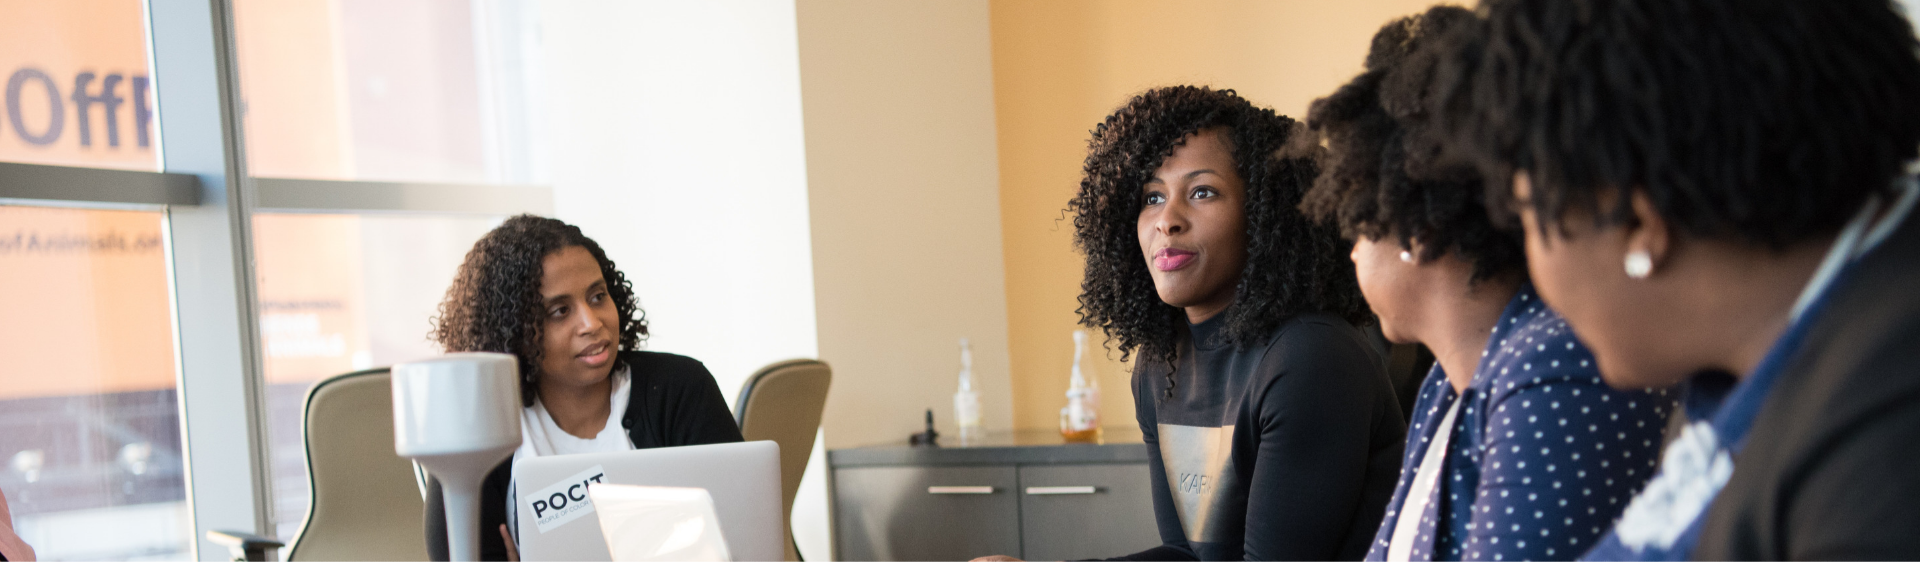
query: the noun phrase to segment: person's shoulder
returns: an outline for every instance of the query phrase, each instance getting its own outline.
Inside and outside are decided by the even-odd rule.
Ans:
[[[1786,421],[1809,432],[1808,438],[1838,434],[1899,410],[1920,409],[1920,385],[1920,348],[1913,347],[1920,334],[1920,295],[1910,291],[1910,284],[1920,273],[1920,217],[1909,218],[1903,227],[1833,287],[1823,309],[1808,315],[1814,317],[1797,352],[1792,356],[1762,411],[1764,415],[1791,415]]]
[[[1329,350],[1344,354],[1359,353],[1364,354],[1370,347],[1364,334],[1350,322],[1332,314],[1321,312],[1307,312],[1290,317],[1269,334],[1265,347],[1269,353],[1292,350],[1321,351]]]
[[[1861,368],[1855,374],[1839,375],[1824,372],[1799,376],[1783,375],[1749,431],[1734,474],[1716,498],[1696,558],[1711,560],[1908,560],[1920,551],[1920,540],[1908,535],[1920,527],[1920,484],[1912,481],[1911,470],[1920,469],[1920,451],[1912,450],[1913,439],[1920,436],[1920,394],[1915,385],[1914,356],[1909,356],[1904,367]]]
[[[1813,324],[1760,411],[1763,420],[1778,422],[1756,423],[1754,433],[1786,434],[1787,429],[1798,431],[1790,435],[1804,442],[1814,452],[1840,437],[1861,436],[1886,422],[1903,421],[1901,414],[1920,410],[1920,348],[1915,348],[1916,337],[1920,337],[1920,298],[1903,289],[1897,291],[1877,281],[1864,286],[1838,291],[1835,302]],[[1920,277],[1920,269],[1907,269],[1908,273]]]
[[[1360,330],[1342,318],[1326,313],[1314,312],[1295,316],[1280,325],[1269,337],[1257,367],[1265,380],[1290,380],[1296,382],[1296,387],[1309,386],[1306,382],[1318,383],[1322,387],[1365,388],[1386,383],[1384,362]]]
[[[1907,289],[1920,269],[1920,219],[1909,218],[1899,231],[1854,266],[1830,291],[1824,308],[1816,312],[1800,347],[1783,369],[1748,432],[1738,471],[1716,499],[1712,519],[1703,533],[1700,556],[1810,558],[1825,556],[1867,557],[1849,552],[1875,548],[1897,548],[1910,557],[1916,540],[1890,525],[1920,525],[1920,491],[1909,477],[1887,471],[1920,467],[1920,451],[1911,450],[1912,439],[1920,435],[1920,349],[1912,346],[1920,331],[1920,298]],[[1789,540],[1794,547],[1754,545],[1752,535],[1786,522],[1794,530],[1768,540]],[[1878,536],[1888,532],[1901,532],[1900,538]],[[1819,512],[1824,509],[1846,510],[1845,514]]]
[[[1536,302],[1523,312],[1511,313],[1510,329],[1503,335],[1491,340],[1483,352],[1486,362],[1477,370],[1485,373],[1476,380],[1497,394],[1551,382],[1605,387],[1600,380],[1600,372],[1592,353],[1575,335],[1564,319],[1547,307]]]
[[[659,385],[697,383],[702,380],[713,381],[711,374],[701,361],[687,356],[663,352],[647,351],[627,351],[620,354],[621,360],[627,364],[632,376],[636,381]]]
[[[1857,264],[1832,290],[1823,312],[1817,313],[1797,357],[1788,367],[1789,374],[1818,375],[1817,385],[1823,385],[1844,404],[1848,397],[1896,397],[1920,393],[1920,350],[1913,347],[1920,334],[1920,293],[1911,292],[1912,281],[1920,278],[1920,213],[1907,219],[1901,229]]]

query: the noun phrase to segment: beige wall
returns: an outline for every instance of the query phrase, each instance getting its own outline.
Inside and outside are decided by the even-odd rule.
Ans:
[[[1000,163],[1000,200],[1015,428],[1055,428],[1070,365],[1082,260],[1071,246],[1072,223],[1061,210],[1077,188],[1089,130],[1135,92],[1157,86],[1186,83],[1236,89],[1251,101],[1300,118],[1311,102],[1357,74],[1374,31],[1391,18],[1418,12],[1433,0],[1278,1],[1274,0],[1194,0],[1178,2],[1139,0],[992,0],[993,78]],[[1109,426],[1134,424],[1127,368],[1115,360],[1101,369],[1103,417]]]
[[[822,429],[830,449],[902,440],[922,427],[924,410],[931,408],[943,433],[955,433],[951,397],[956,387],[959,337],[971,338],[986,428],[1004,430],[1011,426],[1007,354],[1007,305],[1004,291],[988,1],[801,0],[796,4],[819,354],[836,371]]]

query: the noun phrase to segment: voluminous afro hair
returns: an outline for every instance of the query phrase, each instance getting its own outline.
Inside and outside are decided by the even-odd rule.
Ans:
[[[1530,203],[1545,227],[1558,226],[1569,208],[1590,211],[1604,224],[1623,223],[1630,213],[1628,199],[1617,198],[1609,212],[1598,198],[1607,191],[1643,189],[1660,215],[1688,235],[1780,248],[1835,232],[1872,195],[1886,193],[1920,146],[1920,50],[1909,22],[1886,0],[1484,0],[1479,31],[1448,36],[1435,102],[1452,141],[1485,172],[1495,207],[1510,208],[1512,172],[1528,171],[1534,188]]]
[[[1080,302],[1081,323],[1102,328],[1119,347],[1123,361],[1138,351],[1148,359],[1171,360],[1178,328],[1186,320],[1182,311],[1159,300],[1136,231],[1143,200],[1141,191],[1153,174],[1189,134],[1223,126],[1239,176],[1246,181],[1247,260],[1231,306],[1225,311],[1222,338],[1239,348],[1262,340],[1291,315],[1322,310],[1361,324],[1371,316],[1355,282],[1353,266],[1337,230],[1308,221],[1296,208],[1302,195],[1318,173],[1311,148],[1281,152],[1290,143],[1310,143],[1310,136],[1291,119],[1251,104],[1232,91],[1190,86],[1158,88],[1136,96],[1093,130],[1080,189],[1068,206],[1074,217],[1075,245],[1087,258]]]
[[[530,407],[537,398],[537,387],[543,355],[542,342],[545,314],[544,299],[540,291],[545,257],[572,246],[584,247],[597,262],[620,321],[618,350],[635,351],[648,336],[647,325],[629,281],[595,241],[583,235],[579,228],[554,219],[522,214],[510,218],[477,241],[460,266],[435,319],[431,337],[448,352],[497,352],[515,355],[519,363],[523,404]],[[625,362],[617,357],[613,372],[623,370]]]
[[[1472,27],[1476,16],[1464,8],[1438,5],[1422,15],[1410,16],[1385,25],[1374,37],[1364,72],[1332,94],[1313,103],[1306,122],[1324,137],[1329,151],[1320,175],[1300,206],[1314,220],[1335,222],[1345,237],[1378,240],[1391,236],[1406,250],[1419,242],[1421,260],[1434,260],[1450,252],[1473,265],[1473,281],[1524,270],[1525,258],[1521,235],[1507,224],[1499,227],[1490,219],[1485,200],[1484,182],[1474,167],[1444,157],[1425,99],[1433,77],[1432,57],[1418,51],[1434,37],[1453,29]]]

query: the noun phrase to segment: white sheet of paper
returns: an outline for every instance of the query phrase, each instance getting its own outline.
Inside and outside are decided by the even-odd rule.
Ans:
[[[730,557],[710,494],[703,488],[651,487],[597,483],[588,487],[612,561],[729,561]]]

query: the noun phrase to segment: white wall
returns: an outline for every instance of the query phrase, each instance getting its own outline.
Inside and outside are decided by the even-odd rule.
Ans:
[[[570,0],[544,2],[541,15],[551,125],[552,173],[557,217],[577,225],[601,243],[633,282],[651,324],[649,349],[684,354],[703,360],[731,398],[750,371],[780,358],[817,356],[805,169],[793,11],[791,3],[744,0],[702,2]]]
[[[542,57],[557,217],[577,225],[602,245],[633,282],[654,333],[646,348],[691,356],[706,363],[731,401],[750,372],[767,363],[793,357],[818,358],[794,6],[790,0],[645,1],[547,0],[540,6]],[[794,513],[798,542],[806,555],[828,557],[824,527],[815,534],[802,525],[826,523],[824,485],[815,472],[804,483]]]
[[[922,411],[932,407],[949,433],[959,337],[972,338],[987,429],[1011,427],[988,12],[986,0],[923,2],[850,0],[725,0],[704,2],[545,0],[540,4],[540,52],[556,213],[602,243],[633,281],[654,327],[649,349],[687,354],[705,362],[731,396],[751,369],[788,357],[819,357],[835,368],[821,446],[845,447],[900,440],[920,427]],[[796,542],[811,561],[830,558],[822,450],[817,449],[793,512]]]

